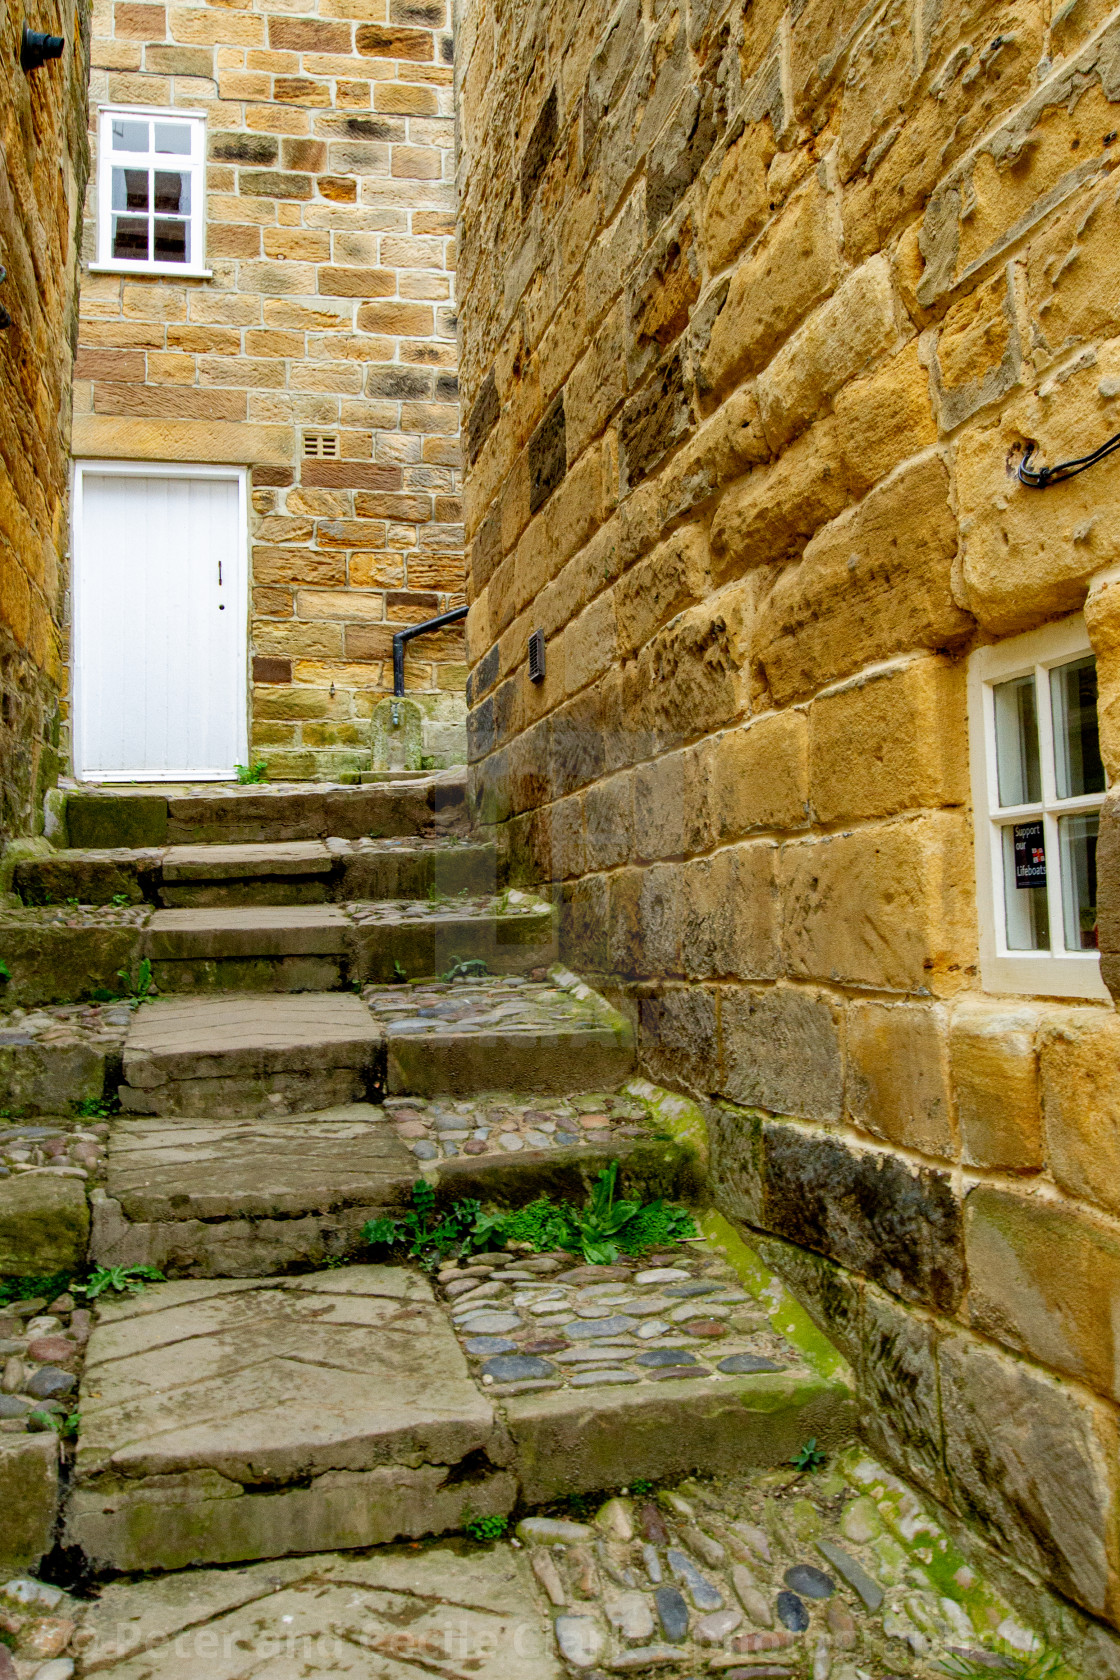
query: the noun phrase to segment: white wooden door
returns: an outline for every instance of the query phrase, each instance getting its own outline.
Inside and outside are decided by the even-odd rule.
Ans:
[[[247,673],[246,484],[243,470],[80,462],[75,470],[73,618],[75,771],[80,779],[101,781],[233,779],[235,763],[247,761]]]

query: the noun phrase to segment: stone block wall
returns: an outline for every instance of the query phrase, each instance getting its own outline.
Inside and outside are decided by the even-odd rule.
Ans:
[[[1120,585],[1115,580],[1120,457],[1044,494],[1021,487],[1013,472],[1031,442],[1045,463],[1083,454],[1120,429],[1120,295],[1113,248],[1120,226],[1120,11],[1084,0],[799,0],[607,0],[518,8],[474,2],[465,15],[459,53],[462,331],[472,800],[480,821],[499,834],[515,878],[547,884],[560,904],[566,960],[600,981],[637,1022],[644,1068],[709,1104],[720,1205],[754,1231],[859,1366],[880,1446],[1019,1565],[1106,1626],[1120,1626],[1117,1321],[1120,1243],[1120,1022],[1110,1005],[985,995],[980,985],[965,682],[971,649],[1084,608],[1099,665],[1104,760],[1120,772]],[[545,634],[545,679],[528,680],[528,637]],[[1117,1673],[1120,1648],[1102,1635],[1102,1672]]]
[[[90,107],[94,146],[99,102],[178,106],[207,113],[207,280],[85,272],[75,392],[75,451],[88,457],[241,462],[252,465],[251,625],[252,749],[274,777],[329,777],[370,767],[372,710],[392,686],[393,630],[434,616],[463,600],[455,319],[452,40],[446,0],[260,0],[260,4],[164,4],[95,0]],[[439,765],[462,760],[465,668],[461,634],[455,629],[412,643],[406,661],[408,689],[425,713],[425,752]],[[306,433],[327,433],[337,458],[308,457]],[[90,188],[84,256],[95,257],[96,189]]]
[[[33,8],[6,8],[0,27],[0,263],[8,273],[0,288],[0,302],[12,323],[0,330],[0,839],[42,830],[42,793],[56,781],[66,655],[62,627],[68,558],[68,508],[71,372],[77,323],[77,257],[80,214],[89,161],[85,138],[85,91],[89,52],[89,15],[84,3],[71,8],[55,0],[40,0]],[[27,75],[20,67],[21,32],[25,18],[32,28],[66,37],[64,55]]]

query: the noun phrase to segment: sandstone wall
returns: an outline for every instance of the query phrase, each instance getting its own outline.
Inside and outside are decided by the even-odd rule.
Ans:
[[[0,263],[7,271],[0,298],[13,323],[0,331],[0,839],[42,828],[42,794],[54,781],[59,767],[60,697],[66,681],[62,618],[67,572],[70,405],[77,306],[77,232],[88,166],[84,113],[90,24],[86,5],[40,0],[31,9],[5,8],[0,26]],[[64,56],[26,75],[19,65],[24,18],[33,28],[66,37]]]
[[[207,113],[207,281],[86,272],[75,393],[75,450],[85,456],[252,464],[252,746],[275,777],[334,776],[370,767],[372,710],[392,686],[393,629],[434,616],[463,599],[454,295],[454,190],[451,37],[446,0],[261,0],[255,4],[157,4],[142,0],[95,0],[90,109],[94,143],[98,102],[180,106]],[[464,669],[461,633],[455,630],[410,644],[407,684],[426,716],[424,750],[439,764],[461,761]],[[337,438],[338,459],[306,458],[304,435],[311,430]],[[84,257],[95,256],[96,189],[90,188]]]
[[[646,1069],[709,1100],[721,1206],[755,1229],[859,1365],[883,1449],[1019,1564],[1104,1623],[1119,1623],[1116,1304],[1120,1296],[1120,1023],[1110,1007],[980,993],[964,674],[972,647],[1085,608],[1100,671],[1105,761],[1120,768],[1119,457],[1061,488],[1031,493],[1011,476],[1029,439],[1046,462],[1084,453],[1120,428],[1120,176],[1120,15],[1103,0],[734,0],[559,0],[555,6],[471,5],[460,45],[462,368],[466,444],[472,788],[479,819],[500,833],[516,876],[554,885],[568,960],[604,982],[637,1019]],[[546,680],[528,681],[527,640],[546,633]]]

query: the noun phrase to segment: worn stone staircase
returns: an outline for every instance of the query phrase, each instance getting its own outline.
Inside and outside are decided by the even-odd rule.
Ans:
[[[637,1079],[631,1025],[558,962],[550,904],[502,889],[494,848],[466,836],[461,779],[447,775],[369,788],[130,789],[72,793],[67,812],[69,846],[18,863],[12,882],[25,907],[5,913],[0,932],[14,996],[38,1006],[43,989],[119,989],[118,969],[159,991],[128,1007],[117,1054],[104,1052],[105,1082],[119,1093],[104,1187],[93,1191],[91,1257],[99,1265],[156,1264],[170,1280],[100,1308],[87,1353],[64,1537],[100,1568],[153,1571],[355,1547],[462,1528],[468,1521],[633,1480],[781,1462],[809,1436],[834,1440],[851,1424],[852,1398],[842,1361],[721,1220],[706,1216],[706,1241],[614,1267],[582,1267],[567,1255],[484,1254],[432,1277],[405,1265],[371,1264],[360,1231],[369,1218],[406,1207],[421,1171],[444,1201],[464,1196],[515,1207],[543,1192],[582,1199],[595,1175],[614,1158],[634,1192],[704,1204],[702,1123],[691,1106]]]

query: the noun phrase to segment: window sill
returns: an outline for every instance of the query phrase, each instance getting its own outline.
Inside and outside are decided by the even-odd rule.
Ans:
[[[129,274],[140,277],[191,279],[205,280],[213,277],[213,270],[194,268],[169,264],[154,264],[134,265],[122,263],[88,263],[87,272],[102,273]]]
[[[991,955],[981,954],[981,986],[986,993],[1026,995],[1111,1002],[1111,996],[1101,977],[1098,954],[1056,956],[1025,953]]]

